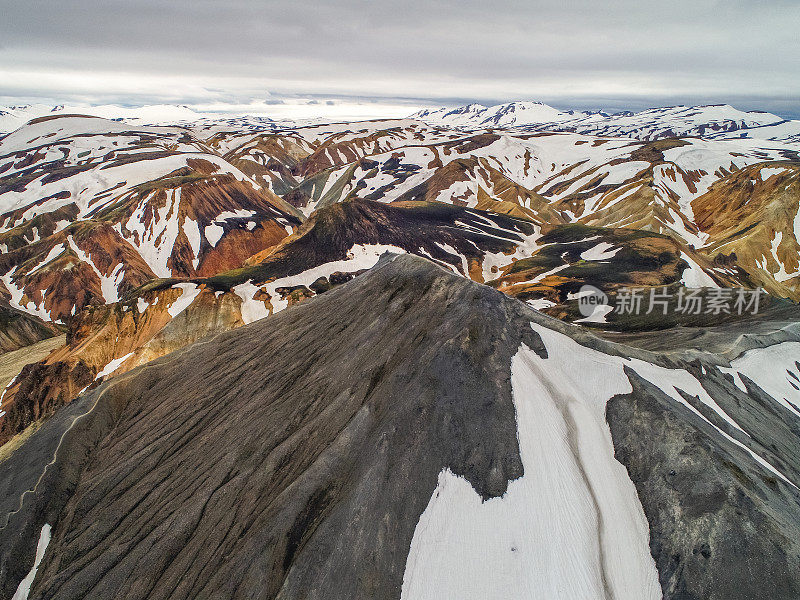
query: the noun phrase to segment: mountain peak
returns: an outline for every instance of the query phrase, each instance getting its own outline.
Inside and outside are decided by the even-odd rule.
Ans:
[[[712,134],[720,136],[734,132],[735,137],[749,137],[748,130],[770,126],[777,126],[774,130],[770,127],[767,139],[795,139],[800,125],[799,121],[787,121],[776,115],[762,111],[742,111],[728,104],[715,104],[692,106],[680,105],[648,108],[637,112],[623,111],[612,114],[597,110],[591,111],[561,110],[538,101],[514,101],[488,107],[472,104],[456,108],[420,111],[413,117],[433,124],[472,129],[503,127],[519,127],[622,137],[628,136],[646,140],[664,137],[695,136]]]

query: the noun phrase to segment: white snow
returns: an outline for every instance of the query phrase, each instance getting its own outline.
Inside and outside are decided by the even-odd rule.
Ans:
[[[27,273],[29,275],[34,272],[38,270],[59,256],[64,252],[65,248],[63,244],[60,243],[53,246],[50,251],[44,259]]]
[[[221,212],[215,219],[215,222],[222,222],[226,221],[230,219],[240,218],[247,218],[255,216],[256,212],[252,210],[244,209],[237,209],[233,210],[229,210]]]
[[[796,244],[800,245],[800,203],[799,203],[797,212],[793,220],[793,232]]]
[[[649,546],[649,528],[634,488],[625,468],[614,459],[614,446],[605,417],[606,403],[613,395],[631,393],[632,387],[622,367],[627,366],[706,422],[715,434],[740,448],[762,467],[793,485],[766,460],[715,426],[678,393],[678,389],[696,397],[732,426],[741,429],[705,391],[699,381],[685,370],[664,368],[638,359],[626,359],[581,346],[570,337],[533,323],[549,355],[545,360],[523,345],[513,359],[511,369],[518,442],[525,475],[511,482],[504,496],[483,502],[467,480],[445,469],[440,473],[438,483],[416,527],[404,573],[401,597],[405,600],[439,600],[446,597],[461,600],[501,600],[521,598],[536,600],[580,600],[612,597],[618,600],[657,600],[662,596]],[[796,357],[796,347],[781,352]]]
[[[205,227],[204,234],[206,239],[212,247],[215,247],[224,234],[224,230],[222,226],[215,223],[213,223]]]
[[[507,254],[500,252],[495,253],[491,252],[485,252],[482,265],[482,275],[484,283],[497,278],[502,274],[502,269],[517,260],[528,258],[539,248],[537,241],[541,236],[540,228],[536,227],[533,234],[524,236],[523,242],[519,243],[513,253]]]
[[[790,134],[793,130],[759,133],[761,127],[780,123],[782,118],[770,113],[740,111],[728,105],[709,105],[692,107],[682,106],[652,108],[630,114],[584,116],[581,112],[564,124],[582,133],[587,134],[633,137],[639,139],[655,139],[666,134],[683,136],[692,135],[709,135],[724,138],[738,138],[744,135],[766,139],[771,135]],[[559,123],[548,126],[548,129],[558,129]]]
[[[96,375],[95,380],[96,380],[111,374],[117,370],[121,365],[123,363],[135,353],[131,352],[123,356],[114,359],[104,366]]]
[[[773,239],[771,241],[771,246],[770,250],[773,258],[779,267],[777,271],[771,275],[778,281],[782,282],[800,275],[800,267],[794,273],[787,273],[785,264],[778,255],[778,250],[782,243],[783,239],[783,232],[779,231],[775,231]],[[762,268],[766,271],[766,260],[764,260]],[[794,225],[796,225],[797,218],[796,216]],[[790,239],[788,243],[792,243]]]
[[[298,274],[281,278],[268,283],[263,286],[271,297],[274,312],[282,310],[288,306],[288,301],[282,298],[275,290],[281,287],[287,287],[311,284],[320,277],[327,277],[336,271],[353,272],[371,268],[377,263],[380,256],[387,252],[402,254],[406,252],[403,248],[391,245],[373,244],[356,244],[348,252],[347,259],[325,263]]]
[[[525,475],[511,482],[505,495],[482,502],[467,480],[446,469],[439,474],[439,483],[416,527],[404,573],[401,599],[406,600],[509,600],[579,600],[612,597],[618,600],[656,600],[662,598],[657,573],[649,549],[648,525],[633,486],[624,467],[614,459],[611,435],[603,417],[606,399],[629,390],[626,379],[608,377],[590,353],[565,351],[552,340],[546,343],[550,357],[544,361],[523,344],[511,364],[513,397],[517,422],[517,435]]]
[[[168,312],[172,318],[174,318],[189,306],[194,300],[200,292],[199,286],[191,283],[178,283],[171,287],[181,289],[181,294],[168,308]]]
[[[168,264],[179,232],[178,216],[181,196],[181,188],[166,191],[166,200],[163,206],[156,211],[154,219],[145,227],[146,215],[150,209],[151,194],[143,198],[139,203],[128,221],[121,226],[117,224],[115,229],[128,241],[135,247],[145,262],[158,277],[167,278],[172,275],[171,268]]]
[[[45,522],[42,528],[37,546],[34,563],[31,569],[24,579],[20,582],[12,600],[27,600],[32,585],[41,562],[51,539],[51,526]]]
[[[685,252],[681,252],[681,257],[690,265],[682,273],[681,283],[688,288],[719,288],[712,278]]]
[[[469,274],[469,270],[467,258],[462,254],[459,253],[455,248],[448,244],[438,243],[440,242],[435,242],[435,245],[449,254],[453,255],[461,259],[462,267],[462,275],[468,278]]]
[[[69,235],[67,240],[70,248],[80,260],[90,266],[100,281],[102,295],[106,303],[116,303],[119,299],[119,288],[124,277],[124,265],[121,263],[116,264],[110,275],[104,275],[97,267],[89,255],[79,248],[72,235]]]
[[[686,370],[678,369],[669,369],[638,359],[624,359],[604,354],[581,346],[568,337],[543,327],[534,325],[534,329],[539,333],[549,351],[548,340],[564,338],[560,343],[572,348],[572,353],[591,352],[597,356],[597,360],[605,363],[606,375],[626,378],[622,369],[623,364],[629,366],[640,376],[658,387],[674,400],[686,407],[715,430],[715,432],[750,455],[762,467],[776,475],[789,485],[794,486],[787,478],[761,456],[714,425],[678,393],[678,388],[698,399],[732,427],[744,433],[742,429],[716,402],[705,390],[697,379]],[[580,368],[575,373],[582,373]]]
[[[800,388],[800,381],[790,376],[787,371],[793,372],[800,379],[800,373],[794,361],[800,362],[800,342],[784,342],[772,346],[750,350],[732,361],[730,368],[721,367],[720,370],[734,375],[735,380],[739,379],[737,384],[745,392],[746,388],[738,377],[738,373],[744,374],[779,403],[800,419],[800,391],[791,386],[791,381]]]
[[[540,310],[546,309],[556,305],[556,303],[545,298],[539,298],[535,299],[530,299],[525,302],[535,309]]]
[[[199,261],[199,256],[201,241],[201,235],[198,223],[194,220],[188,217],[186,217],[183,224],[183,231],[186,236],[193,254],[193,268],[197,269]]]
[[[0,132],[12,131],[23,125],[28,121],[35,118],[60,114],[89,115],[102,118],[92,119],[84,117],[62,117],[58,122],[85,121],[97,121],[91,124],[94,131],[103,132],[125,131],[131,129],[131,124],[113,122],[109,119],[125,119],[128,123],[171,124],[183,121],[196,121],[205,115],[185,106],[171,105],[153,105],[138,107],[125,107],[114,105],[98,105],[78,104],[57,107],[41,104],[32,104],[13,108],[0,107],[0,114],[8,113],[0,117]],[[45,122],[40,125],[53,127],[50,123]],[[68,127],[79,127],[68,122]]]
[[[598,305],[595,306],[591,315],[574,321],[576,323],[607,323],[606,316],[613,311],[613,306],[609,305]]]
[[[15,266],[0,278],[10,294],[9,303],[15,307],[27,313],[38,317],[45,321],[52,321],[49,312],[44,306],[44,299],[38,306],[32,299],[23,305],[22,300],[25,295],[25,290],[17,286],[14,281],[14,276],[18,267]],[[42,290],[42,298],[46,290]]]
[[[759,170],[759,173],[761,181],[766,181],[774,175],[783,173],[787,170],[784,168],[765,167]]]
[[[38,227],[32,227],[31,232],[31,239],[29,240],[26,233],[23,238],[28,244],[32,244],[41,240],[41,237],[39,233]]]
[[[667,206],[670,220],[666,220],[662,223],[671,229],[689,243],[693,248],[700,248],[705,245],[709,237],[707,233],[703,232],[693,232],[687,227],[687,223],[685,220],[685,216],[677,212],[672,206]]]
[[[607,242],[602,242],[581,253],[580,258],[587,261],[599,261],[611,258],[617,254],[622,249],[621,247],[613,248],[613,245]]]
[[[554,274],[559,272],[571,266],[571,263],[565,263],[547,271],[536,276],[532,279],[524,282],[520,282],[520,284],[529,284],[538,283],[543,280],[547,277]]]
[[[8,382],[0,394],[0,404],[2,404],[2,402],[5,397],[6,392],[12,387],[18,378],[20,374],[17,374]],[[0,411],[4,414],[6,413],[4,411]]]
[[[487,107],[476,104],[472,104],[454,109],[444,108],[433,110],[424,110],[414,114],[410,118],[416,118],[428,123],[461,127],[504,127],[567,121],[578,116],[588,116],[588,113],[571,113],[562,111],[540,102],[518,101]]]
[[[458,199],[467,201],[467,206],[474,207],[477,203],[477,195],[473,181],[456,181],[451,186],[440,191],[434,200],[440,202],[449,203],[453,203],[454,199]]]
[[[256,300],[253,298],[255,294],[260,288],[248,281],[232,288],[232,291],[241,298],[242,302],[240,310],[241,312],[242,321],[247,324],[266,317],[271,313],[262,300]]]

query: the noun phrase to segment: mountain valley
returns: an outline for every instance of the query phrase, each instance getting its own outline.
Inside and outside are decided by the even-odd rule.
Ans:
[[[717,600],[800,597],[800,122],[726,106],[671,107],[616,114],[560,110],[535,101],[421,111],[407,118],[352,122],[292,122],[255,117],[213,119],[184,107],[123,113],[102,106],[104,117],[39,106],[0,110],[0,233],[0,361],[5,379],[0,405],[0,598],[492,598]]]

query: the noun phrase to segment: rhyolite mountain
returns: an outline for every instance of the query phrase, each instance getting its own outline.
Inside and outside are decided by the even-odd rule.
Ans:
[[[258,118],[193,119],[190,109],[176,108],[170,125],[154,125],[155,107],[110,120],[37,107],[15,107],[0,122],[38,117],[0,139],[0,345],[5,389],[0,397],[0,598],[297,598],[324,597],[427,598],[797,598],[798,459],[800,247],[800,152],[793,122],[725,107],[679,107],[616,115],[559,111],[538,103],[513,103],[354,123],[287,123]],[[622,315],[613,305],[631,287],[649,291],[711,298],[726,288],[765,289],[757,313],[672,311]],[[589,318],[577,308],[586,283],[608,296]]]
[[[796,598],[800,592],[800,484],[799,391],[787,387],[797,376],[798,328],[779,328],[740,340],[733,329],[725,354],[677,348],[662,354],[609,343],[416,256],[388,255],[370,271],[318,297],[271,317],[197,343],[111,380],[66,407],[15,446],[2,460],[0,571],[3,597],[11,597],[39,555],[28,598],[505,598],[514,597],[651,599]]]
[[[584,321],[576,309],[576,295],[587,282],[604,290],[612,300],[625,286],[762,287],[774,298],[800,299],[800,276],[797,216],[800,212],[796,143],[775,140],[674,138],[651,141],[490,127],[468,132],[409,119],[267,128],[259,131],[226,123],[188,127],[155,127],[67,114],[59,109],[0,139],[0,289],[16,319],[3,321],[7,349],[67,330],[67,343],[44,360],[26,367],[4,390],[0,404],[0,442],[9,439],[108,376],[121,373],[208,335],[265,317],[341,283],[375,264],[383,251],[405,251],[430,258],[467,277],[492,286],[562,319]],[[608,308],[592,320],[593,326],[626,331],[683,325],[708,326],[714,319],[622,319]]]
[[[488,284],[560,317],[576,320],[574,299],[584,284],[596,285],[611,294],[626,286],[681,286],[687,277],[702,272],[711,286],[753,285],[746,272],[731,264],[719,272],[704,257],[682,247],[668,236],[627,229],[592,228],[576,224],[539,226],[526,220],[437,202],[397,202],[389,204],[364,200],[354,200],[319,209],[293,234],[279,244],[249,258],[242,267],[208,277],[154,280],[112,304],[88,308],[70,320],[68,343],[42,361],[26,368],[6,390],[0,441],[5,441],[54,410],[111,371],[119,374],[215,332],[236,327],[273,314],[341,284],[373,266],[384,252],[406,252],[424,256],[460,275]],[[614,329],[642,328],[643,324],[613,316],[599,321]],[[691,317],[695,326],[718,323],[728,315],[708,316]],[[668,320],[662,317],[644,328],[664,328]],[[771,304],[765,297],[762,308]]]

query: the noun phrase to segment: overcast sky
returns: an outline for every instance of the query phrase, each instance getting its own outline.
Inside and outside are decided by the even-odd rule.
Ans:
[[[742,109],[763,109],[800,119],[800,0],[557,0],[432,1],[339,0],[334,2],[231,0],[0,0],[0,105],[22,102],[120,104],[182,103],[213,111],[266,102],[276,110],[353,111],[376,116],[403,115],[423,106],[538,99],[562,108],[623,109],[682,103],[730,103]]]

